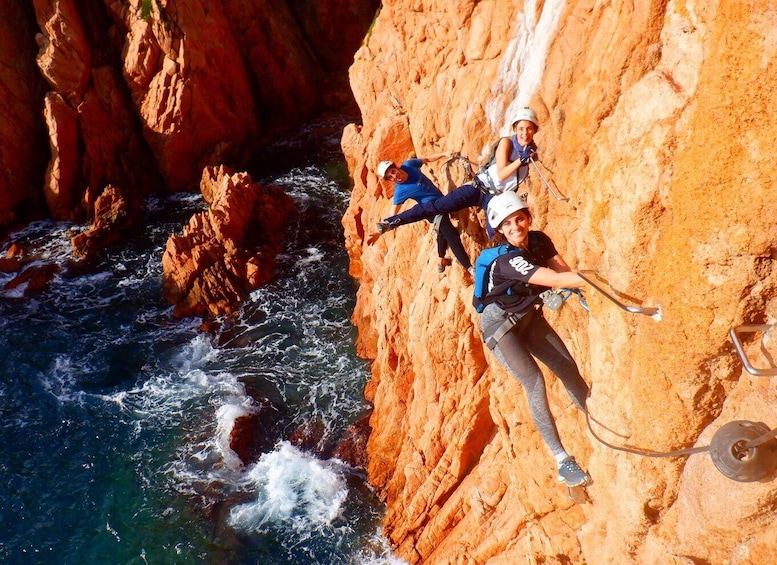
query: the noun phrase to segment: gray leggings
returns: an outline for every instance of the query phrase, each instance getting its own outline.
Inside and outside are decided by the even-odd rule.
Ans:
[[[559,337],[542,315],[541,311],[536,313],[527,327],[519,333],[519,323],[501,339],[493,351],[496,358],[518,378],[526,391],[529,409],[536,426],[554,456],[564,452],[554,419],[550,411],[544,377],[534,357],[543,362],[561,381],[575,404],[580,410],[584,410],[589,388],[581,376],[576,363]],[[491,304],[486,307],[481,315],[481,327],[485,336],[492,334],[505,318],[507,314],[495,304]]]

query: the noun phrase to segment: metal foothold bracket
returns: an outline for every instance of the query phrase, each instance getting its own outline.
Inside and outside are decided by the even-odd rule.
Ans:
[[[731,479],[740,482],[755,482],[772,474],[777,466],[777,443],[773,440],[754,447],[747,447],[747,443],[771,431],[765,424],[742,420],[727,423],[716,431],[709,445],[711,459],[715,466],[722,474]]]
[[[773,367],[769,368],[758,368],[754,367],[748,358],[743,345],[739,338],[739,333],[752,332],[765,332],[773,326],[766,324],[747,324],[735,327],[730,330],[729,335],[746,370],[751,374],[757,376],[773,376],[777,375],[777,368]],[[763,345],[763,336],[762,338],[762,347]]]
[[[660,321],[660,307],[646,307],[628,306],[622,303],[596,282],[589,275],[599,278],[597,271],[593,270],[579,270],[577,275],[615,304],[622,309],[630,313],[641,314],[652,317],[657,321]]]

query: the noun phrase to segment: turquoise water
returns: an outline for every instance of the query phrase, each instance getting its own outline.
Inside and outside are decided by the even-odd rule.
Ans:
[[[42,262],[60,264],[60,271],[46,291],[25,298],[23,288],[0,291],[0,446],[0,559],[3,563],[220,564],[399,564],[389,553],[378,529],[383,509],[360,472],[335,459],[300,450],[287,441],[288,434],[305,423],[320,422],[325,432],[320,444],[333,444],[368,408],[361,395],[368,376],[368,365],[353,354],[354,330],[350,322],[356,288],[348,274],[340,220],[350,194],[336,131],[314,158],[285,164],[280,159],[254,179],[283,185],[301,212],[289,230],[276,281],[250,295],[239,316],[213,335],[199,333],[197,320],[176,320],[161,294],[161,259],[166,239],[204,205],[197,194],[149,199],[131,245],[117,248],[91,266],[78,265],[70,255],[69,238],[85,226],[39,221],[11,238],[39,252]],[[269,448],[255,465],[243,466],[227,445],[233,419],[257,409],[257,397],[270,401],[278,417],[266,431]],[[303,132],[283,149],[285,154],[308,135]],[[0,273],[0,287],[11,277]]]

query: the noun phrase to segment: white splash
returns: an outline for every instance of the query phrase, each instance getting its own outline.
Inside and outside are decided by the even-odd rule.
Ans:
[[[234,427],[235,421],[240,417],[252,414],[255,410],[251,405],[251,399],[247,396],[235,397],[231,399],[232,403],[225,403],[218,408],[216,414],[217,425],[216,432],[215,444],[225,463],[229,469],[236,471],[240,470],[242,466],[242,462],[238,456],[231,448],[231,433]]]
[[[337,471],[338,463],[321,461],[297,449],[287,442],[280,442],[274,451],[263,455],[247,474],[247,479],[251,484],[251,490],[256,496],[256,500],[233,507],[230,513],[229,524],[237,530],[261,533],[267,525],[282,525],[293,528],[299,532],[330,525],[340,514],[348,493],[342,473]]]

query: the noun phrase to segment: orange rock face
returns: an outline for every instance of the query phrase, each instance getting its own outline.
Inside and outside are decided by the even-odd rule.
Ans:
[[[134,208],[146,194],[161,187],[152,154],[140,133],[140,123],[134,110],[130,96],[116,63],[122,47],[103,34],[111,24],[106,10],[83,10],[78,3],[71,0],[56,1],[36,0],[34,4],[41,31],[36,37],[40,48],[37,59],[39,68],[52,89],[46,96],[44,115],[49,133],[51,157],[43,190],[50,213],[55,219],[92,220],[94,211],[91,205],[108,185],[120,188]]]
[[[173,234],[167,243],[163,259],[165,297],[175,305],[174,314],[178,316],[193,316],[214,317],[234,312],[248,293],[268,281],[274,275],[276,255],[281,251],[281,238],[286,222],[293,210],[293,203],[281,188],[253,183],[249,175],[220,167],[205,169],[200,188],[210,209],[192,217],[180,236]]]
[[[560,311],[547,313],[593,388],[589,407],[597,434],[610,443],[658,452],[708,444],[717,429],[735,419],[776,425],[777,380],[747,374],[728,334],[732,326],[777,322],[777,221],[777,158],[772,146],[777,130],[769,116],[777,98],[767,78],[777,65],[777,16],[765,2],[687,2],[445,2],[433,0],[422,4],[386,3],[349,72],[363,123],[346,128],[341,142],[355,185],[343,223],[354,276],[361,282],[354,318],[360,333],[359,351],[375,360],[367,393],[372,402],[369,477],[387,503],[385,531],[399,556],[414,564],[580,563],[611,564],[761,563],[777,553],[777,530],[770,515],[777,488],[774,475],[753,483],[736,482],[718,471],[708,453],[659,459],[611,449],[595,440],[554,375],[546,373],[551,405],[563,443],[593,475],[589,504],[575,504],[556,480],[553,460],[531,421],[522,387],[483,346],[471,301],[472,283],[457,265],[438,275],[431,226],[425,221],[384,234],[372,247],[364,241],[376,222],[389,214],[391,188],[373,173],[378,161],[458,149],[475,161],[509,125],[511,112],[528,104],[540,115],[539,154],[547,176],[570,201],[555,200],[534,173],[528,187],[535,228],[548,233],[567,262],[579,269],[597,269],[624,303],[660,307],[656,317],[627,313],[591,287],[586,290],[590,315],[571,300]],[[473,258],[485,242],[482,213],[474,209],[457,213],[463,241]],[[744,345],[756,366],[772,366],[777,350],[774,340],[751,336]],[[455,167],[451,184],[440,162],[424,167],[445,192],[464,179]]]

